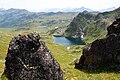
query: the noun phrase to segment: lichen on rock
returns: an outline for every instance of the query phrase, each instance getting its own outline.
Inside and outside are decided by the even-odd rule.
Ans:
[[[40,34],[36,33],[31,33],[27,35],[20,35],[16,37],[14,37],[11,41],[9,45],[8,51],[5,64],[5,69],[3,74],[9,79],[7,80],[64,80],[63,73],[58,62],[55,59],[51,53],[46,46],[44,42],[40,40]]]

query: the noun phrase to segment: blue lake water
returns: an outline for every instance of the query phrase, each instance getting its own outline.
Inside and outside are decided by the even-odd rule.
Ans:
[[[64,37],[57,37],[53,36],[54,42],[52,43],[57,44],[59,44],[65,46],[80,45],[84,45],[86,43],[80,38],[76,38],[66,37],[68,38]]]

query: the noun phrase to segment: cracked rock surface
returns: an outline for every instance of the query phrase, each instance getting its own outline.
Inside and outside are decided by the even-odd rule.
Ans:
[[[96,40],[84,48],[83,53],[79,61],[80,62],[75,64],[75,68],[81,69],[96,70],[98,68],[104,68],[108,69],[110,68],[118,72],[120,72],[120,17],[119,19],[115,19],[117,20],[115,21],[107,28],[108,32],[107,36],[105,38]]]
[[[18,36],[13,38],[10,43],[9,46],[7,55],[5,65],[4,76],[5,74],[8,79],[9,80],[64,80],[62,71],[61,71],[59,63],[57,62],[51,53],[48,49],[45,44],[45,42],[41,41],[40,40],[40,35],[37,33],[31,33],[27,35],[20,35]]]

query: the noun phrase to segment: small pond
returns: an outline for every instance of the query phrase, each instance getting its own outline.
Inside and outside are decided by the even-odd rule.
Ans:
[[[77,38],[65,37],[59,37],[53,36],[54,42],[52,43],[57,44],[59,44],[65,46],[80,45],[84,45],[85,43],[81,38]]]

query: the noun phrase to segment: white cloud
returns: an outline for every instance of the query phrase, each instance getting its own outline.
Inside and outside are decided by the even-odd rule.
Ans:
[[[74,7],[78,7],[78,8],[83,6],[91,9],[95,9],[95,10],[108,8],[113,7],[119,7],[120,5],[120,0],[0,0],[0,8],[8,8],[6,9],[11,8],[16,8],[27,9],[33,11],[37,11],[42,9],[51,8],[65,8],[69,7],[73,8]]]

